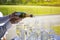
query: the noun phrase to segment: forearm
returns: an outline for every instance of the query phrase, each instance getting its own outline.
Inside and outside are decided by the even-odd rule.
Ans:
[[[0,38],[2,38],[6,32],[11,26],[12,24],[9,22],[6,23],[2,26],[0,26]]]
[[[0,17],[0,23],[3,23],[10,20],[9,16],[3,16],[5,17]]]

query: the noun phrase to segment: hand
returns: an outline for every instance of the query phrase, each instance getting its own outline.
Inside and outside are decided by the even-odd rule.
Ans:
[[[23,19],[23,18],[28,17],[33,17],[32,13],[31,15],[30,15],[23,12],[14,12],[14,14],[13,12],[11,16],[10,14],[10,19],[11,17],[10,22],[13,23],[17,23]]]
[[[10,21],[12,24],[18,23],[18,22],[22,20],[23,19],[16,16],[15,16],[11,18]]]

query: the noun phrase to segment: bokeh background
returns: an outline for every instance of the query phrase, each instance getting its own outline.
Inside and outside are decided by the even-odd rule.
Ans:
[[[54,14],[59,15],[60,13],[60,0],[0,0],[0,12],[1,12],[5,15],[3,16],[8,15],[16,11],[19,12],[24,12],[30,14],[32,14],[36,16],[37,15],[53,15]],[[58,35],[60,35],[60,26],[53,28]]]

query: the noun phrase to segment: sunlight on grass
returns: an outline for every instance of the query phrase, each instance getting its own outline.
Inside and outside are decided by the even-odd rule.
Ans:
[[[16,5],[11,6],[10,4],[10,6],[6,5],[8,6],[2,5],[4,6],[0,6],[0,12],[1,10],[4,14],[4,15],[13,13],[15,11],[24,12],[35,15],[41,15],[54,14],[60,14],[60,7],[47,6],[20,6],[18,5],[14,6]]]

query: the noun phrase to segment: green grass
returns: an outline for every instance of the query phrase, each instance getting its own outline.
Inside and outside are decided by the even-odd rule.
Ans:
[[[7,15],[12,13],[16,11],[20,12],[24,12],[35,15],[41,15],[54,14],[60,14],[60,7],[47,6],[24,6],[20,5],[22,6],[18,5],[0,5],[0,11],[3,12],[4,15]]]

